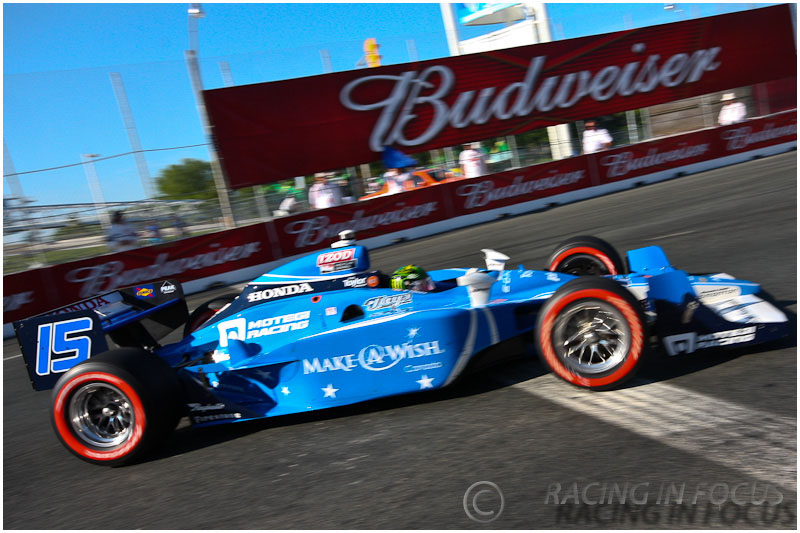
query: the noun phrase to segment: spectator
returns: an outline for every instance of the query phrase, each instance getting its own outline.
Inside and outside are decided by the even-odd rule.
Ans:
[[[290,190],[283,200],[281,202],[278,209],[274,213],[275,216],[286,216],[298,212],[299,208],[299,203],[297,199],[293,190]]]
[[[746,117],[746,107],[743,102],[735,100],[735,93],[725,93],[720,100],[723,102],[728,102],[721,109],[718,118],[718,124],[722,126],[734,124],[743,121]]]
[[[187,236],[186,227],[185,223],[181,217],[177,214],[174,215],[173,225],[177,232],[177,238],[179,239],[183,238]]]
[[[113,252],[117,252],[132,249],[138,246],[138,236],[135,228],[124,220],[123,212],[116,211],[112,216],[111,226],[107,238],[109,246]]]
[[[584,154],[588,154],[593,153],[610,148],[613,142],[612,138],[607,130],[602,128],[597,128],[595,120],[590,120],[585,122],[585,128],[582,141]]]
[[[321,173],[315,174],[315,183],[309,189],[309,200],[312,206],[317,209],[321,209],[341,205],[342,201],[341,196],[341,192],[337,184],[328,180],[331,174]]]
[[[402,172],[397,168],[390,168],[384,173],[383,177],[388,188],[388,194],[393,194],[403,192],[403,183],[408,176],[408,172]]]
[[[154,221],[147,226],[147,230],[149,234],[149,242],[152,244],[156,244],[162,242],[160,231],[160,229],[157,223]]]
[[[464,143],[464,149],[459,156],[459,164],[464,174],[465,178],[479,177],[488,174],[487,165],[487,154],[482,150],[479,142]]]

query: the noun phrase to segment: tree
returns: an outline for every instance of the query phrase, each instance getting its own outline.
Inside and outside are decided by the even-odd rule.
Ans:
[[[163,169],[156,179],[156,185],[162,199],[200,199],[204,200],[216,198],[216,191],[210,162],[193,159],[183,159],[180,164],[171,165]]]

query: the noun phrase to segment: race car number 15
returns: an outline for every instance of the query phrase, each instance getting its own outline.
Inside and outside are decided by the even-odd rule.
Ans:
[[[89,358],[92,352],[92,340],[90,336],[77,334],[91,331],[93,327],[92,317],[80,317],[60,322],[39,324],[37,334],[36,357],[35,369],[38,375],[43,376],[52,373],[61,373],[65,372],[77,364]],[[58,356],[54,360],[53,356]]]

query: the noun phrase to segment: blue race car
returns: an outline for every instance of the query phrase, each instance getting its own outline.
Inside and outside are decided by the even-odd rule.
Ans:
[[[94,464],[118,465],[133,462],[162,441],[186,414],[195,426],[215,425],[327,408],[450,385],[479,356],[511,351],[510,344],[524,338],[535,342],[543,362],[560,377],[576,386],[597,389],[615,388],[633,376],[650,347],[661,346],[671,356],[718,346],[740,346],[778,339],[788,333],[787,316],[763,298],[758,284],[722,274],[690,275],[671,266],[661,248],[654,246],[628,251],[626,264],[608,243],[593,237],[574,237],[555,248],[544,270],[506,269],[507,255],[484,249],[486,269],[448,269],[428,272],[411,265],[389,275],[370,269],[368,250],[347,230],[331,248],[296,259],[251,281],[240,294],[211,300],[189,314],[179,282],[168,280],[122,289],[14,324],[33,386],[38,390],[53,388],[51,419],[59,440],[75,455]],[[183,340],[162,346],[158,341],[183,326]],[[108,337],[118,346],[109,350]]]

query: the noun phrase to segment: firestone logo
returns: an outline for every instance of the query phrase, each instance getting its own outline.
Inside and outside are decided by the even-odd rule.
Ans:
[[[658,53],[621,65],[610,65],[593,72],[586,70],[540,79],[547,59],[544,55],[532,58],[523,80],[500,87],[490,87],[462,92],[449,104],[445,101],[456,84],[456,76],[451,69],[443,65],[433,65],[421,71],[408,71],[398,75],[377,75],[358,78],[345,85],[340,92],[340,101],[344,107],[356,111],[381,112],[369,138],[369,146],[375,152],[381,152],[385,145],[418,146],[432,140],[447,127],[459,129],[475,124],[485,124],[493,119],[501,121],[538,114],[548,114],[553,110],[571,108],[587,97],[598,102],[607,101],[615,95],[628,96],[638,93],[649,93],[660,86],[670,87],[697,82],[708,72],[718,69],[721,64],[717,59],[721,46],[675,54],[663,59]],[[361,86],[383,86],[389,82],[395,82],[383,99],[357,102],[355,94],[371,94]],[[405,129],[421,115],[432,115],[430,123],[417,137],[407,138]],[[636,43],[631,48],[632,54],[644,54],[646,47],[645,43]]]

